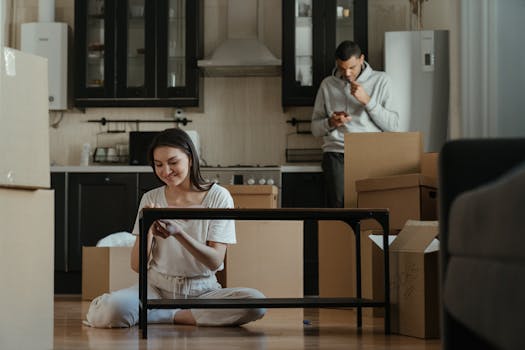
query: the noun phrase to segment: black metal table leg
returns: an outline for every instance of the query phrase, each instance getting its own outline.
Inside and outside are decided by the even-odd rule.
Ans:
[[[385,311],[384,322],[385,334],[391,334],[391,315],[390,292],[389,253],[389,216],[384,214],[381,218],[375,219],[381,224],[383,231],[384,271],[384,299],[385,305],[384,307]]]
[[[142,331],[142,338],[147,339],[147,309],[148,311],[147,302],[147,234],[152,222],[145,222],[148,220],[141,220],[141,227],[139,251],[139,272],[140,270],[139,277],[139,326]]]
[[[352,228],[355,235],[355,240],[356,248],[355,246],[356,269],[356,297],[361,300],[362,297],[362,287],[361,264],[361,253],[360,246],[361,248],[360,225],[360,221],[353,223]],[[362,328],[362,308],[359,304],[357,307],[357,324],[358,328]]]

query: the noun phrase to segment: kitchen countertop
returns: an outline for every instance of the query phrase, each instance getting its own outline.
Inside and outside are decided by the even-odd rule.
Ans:
[[[322,172],[322,169],[320,164],[285,164],[286,165],[281,165],[281,172],[286,173],[293,173],[312,172]]]
[[[142,166],[120,165],[102,165],[80,166],[76,166],[70,165],[68,166],[51,166],[50,168],[51,172],[66,172],[89,173],[89,172],[98,173],[108,172],[117,173],[148,172],[152,172],[152,168],[149,166]]]
[[[152,172],[152,168],[148,166],[114,165],[98,165],[82,166],[68,165],[66,166],[51,166],[51,172],[58,172],[97,173],[110,172],[114,173],[143,172],[147,173]],[[316,172],[322,172],[321,165],[317,164],[286,164],[280,166],[281,172],[286,173]]]

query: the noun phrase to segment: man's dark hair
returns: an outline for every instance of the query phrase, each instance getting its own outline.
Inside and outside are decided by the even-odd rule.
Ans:
[[[342,61],[346,61],[352,57],[360,58],[358,57],[360,57],[362,53],[361,49],[358,44],[352,41],[347,40],[342,42],[338,45],[338,46],[335,52],[335,56],[337,60],[338,59]]]

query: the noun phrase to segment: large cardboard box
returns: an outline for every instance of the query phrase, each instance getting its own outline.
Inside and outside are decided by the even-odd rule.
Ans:
[[[390,246],[390,267],[392,326],[392,332],[400,334],[422,338],[438,338],[440,333],[439,328],[439,313],[440,307],[438,265],[439,242],[435,238],[438,233],[438,221],[419,221],[409,220]]]
[[[384,268],[383,237],[381,232],[368,230],[363,232],[362,231],[361,248],[362,294],[364,298],[372,299],[378,301],[384,301]],[[364,315],[376,317],[384,317],[384,307],[366,308],[363,311]],[[396,235],[389,235],[388,240],[390,245],[396,237]]]
[[[0,187],[0,311],[0,349],[51,349],[53,345],[53,320],[54,232],[54,219],[53,209],[54,194],[52,190],[17,190]]]
[[[131,269],[130,264],[130,259],[132,247],[82,247],[82,300],[91,300],[100,295],[131,286],[138,283],[138,274]]]
[[[358,194],[358,207],[363,208],[389,208],[389,217],[390,231],[395,232],[403,228],[407,220],[437,220],[437,199],[436,180],[432,178],[418,174],[407,174],[401,175],[364,179],[356,181],[356,187]],[[372,220],[367,220],[362,222],[361,228],[365,230],[381,228],[379,224]]]
[[[230,192],[234,200],[234,204],[236,208],[277,208],[277,200],[278,190],[276,186],[270,185],[227,185],[226,187]]]
[[[357,208],[357,193],[355,187],[355,181],[366,178],[415,173],[420,172],[421,155],[423,151],[421,132],[384,132],[382,133],[352,133],[345,135],[345,162],[344,166],[345,178],[345,208]],[[337,222],[319,221],[319,290],[320,296],[344,296],[355,295],[355,239],[351,229],[347,225]]]
[[[421,163],[421,174],[430,178],[435,179],[436,183],[438,183],[439,177],[439,153],[435,152],[428,152],[422,154]]]
[[[228,189],[234,201],[235,208],[277,208],[277,200],[278,190],[276,186],[270,185],[225,185],[224,187]],[[228,249],[224,264],[224,269],[216,273],[217,281],[224,287],[233,286],[228,283],[251,283],[253,281],[251,278],[247,280],[243,280],[236,277],[230,276],[229,282],[227,276],[229,269],[228,260],[232,260],[228,258],[229,253],[234,245],[231,245]],[[250,224],[241,225],[237,227],[237,237],[239,240],[239,234],[244,235],[243,230],[246,227],[258,225],[255,221]],[[251,239],[256,241],[260,238],[252,237]],[[240,246],[237,247],[232,249],[239,250]],[[238,256],[233,259],[236,260]],[[244,242],[245,238],[242,239]]]
[[[303,221],[236,221],[237,243],[229,246],[226,258],[226,286],[231,287],[248,287],[258,289],[267,297],[303,297]]]
[[[345,156],[344,169],[345,175],[344,192],[345,207],[349,208],[353,208],[357,207],[357,194],[355,184],[357,180],[373,177],[378,177],[416,173],[420,171],[423,150],[421,133],[417,132],[384,132],[382,133],[352,133],[345,135]]]
[[[48,93],[47,59],[33,55],[9,48],[0,48],[0,149],[2,153],[0,164],[0,186],[34,189],[50,187],[50,172]]]

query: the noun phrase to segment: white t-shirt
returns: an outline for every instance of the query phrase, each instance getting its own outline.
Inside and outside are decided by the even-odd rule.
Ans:
[[[159,238],[154,238],[154,242],[150,267],[161,273],[173,276],[195,277],[200,276],[208,276],[213,275],[216,271],[212,271],[193,257],[174,237],[171,236],[165,239]],[[211,241],[229,244],[236,244],[235,225],[235,220],[174,220],[182,229],[186,233],[198,241],[204,243]],[[202,202],[201,206],[205,208],[234,208],[233,200],[227,189],[216,184],[214,184],[207,193]],[[142,198],[139,207],[139,212],[147,205],[155,204],[161,207],[168,207],[167,201],[165,195],[165,185],[145,193]],[[133,231],[133,235],[139,235],[139,215],[137,215]],[[218,270],[223,270],[223,264],[221,266]]]

